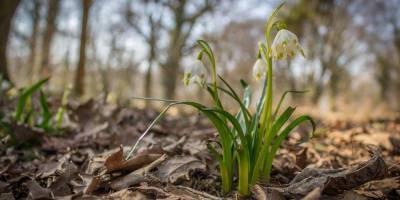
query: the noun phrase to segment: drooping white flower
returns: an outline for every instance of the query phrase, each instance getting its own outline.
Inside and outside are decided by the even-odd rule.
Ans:
[[[257,80],[261,79],[262,77],[266,75],[267,68],[265,62],[260,58],[258,58],[254,64],[253,67],[253,77]]]
[[[276,35],[274,40],[271,46],[271,56],[276,60],[284,60],[288,58],[286,57],[292,57],[292,58],[298,54],[299,53],[301,53],[304,58],[304,52],[302,48],[299,43],[297,36],[293,33],[285,29],[281,29]]]
[[[206,76],[207,72],[201,61],[197,59],[194,64],[192,68],[188,71],[184,73],[184,75],[183,82],[185,86],[188,86],[189,84],[196,83],[202,86],[205,84],[206,80]]]

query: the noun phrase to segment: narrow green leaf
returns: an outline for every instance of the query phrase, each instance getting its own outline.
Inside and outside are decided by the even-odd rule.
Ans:
[[[273,115],[273,118],[275,118],[278,113],[282,103],[283,103],[284,100],[287,94],[292,93],[305,93],[309,91],[304,90],[304,91],[288,90],[290,91],[285,91],[282,95],[277,106]]]
[[[26,89],[24,89],[19,98],[17,104],[16,110],[14,114],[15,120],[19,122],[21,122],[22,118],[22,115],[27,101],[30,96],[44,85],[49,79],[50,78],[46,78],[46,79],[41,80],[36,83],[30,87]]]
[[[40,90],[40,99],[39,97],[40,106],[42,114],[42,123],[38,126],[42,128],[46,131],[48,131],[50,127],[50,121],[52,116],[49,109],[45,94],[44,94],[42,90]]]

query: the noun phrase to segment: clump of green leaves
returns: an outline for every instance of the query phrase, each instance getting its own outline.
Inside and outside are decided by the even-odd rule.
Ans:
[[[249,109],[251,101],[251,89],[245,81],[241,81],[244,90],[241,98],[237,93],[223,78],[217,75],[215,56],[208,43],[199,39],[197,43],[201,50],[198,56],[198,62],[202,62],[205,55],[211,65],[211,82],[207,82],[204,70],[195,69],[190,72],[185,73],[183,82],[187,84],[196,83],[208,91],[214,103],[214,107],[208,107],[200,103],[192,101],[178,101],[146,98],[149,100],[158,100],[171,102],[150,125],[132,148],[127,158],[134,152],[138,144],[151,128],[167,111],[171,106],[180,105],[190,105],[206,116],[216,128],[219,134],[219,147],[210,144],[209,148],[219,163],[223,193],[229,193],[232,189],[235,163],[237,167],[238,182],[237,187],[240,194],[246,196],[250,194],[251,187],[259,181],[265,182],[269,180],[273,160],[283,140],[300,124],[306,121],[311,123],[314,132],[315,124],[311,117],[304,115],[298,117],[290,121],[296,108],[288,106],[282,113],[280,109],[285,97],[288,93],[299,91],[288,91],[284,93],[274,108],[273,105],[273,65],[276,60],[288,59],[299,53],[305,55],[298,41],[297,36],[286,29],[282,22],[275,19],[278,11],[282,6],[281,4],[272,14],[265,26],[265,41],[259,43],[259,49],[258,58],[253,68],[253,74],[256,79],[264,79],[262,94],[257,103],[253,113]],[[226,110],[220,98],[220,93],[225,93],[239,105],[239,112],[232,114]],[[278,29],[274,38],[272,34],[273,29]]]
[[[15,121],[22,124],[29,124],[30,126],[34,126],[42,128],[47,131],[50,129],[50,123],[51,115],[45,95],[41,89],[44,84],[48,81],[48,79],[44,79],[39,81],[31,86],[27,88],[22,88],[20,93],[15,111],[13,116]],[[41,119],[39,123],[35,123],[35,117],[37,114],[32,103],[32,98],[33,94],[38,91],[40,92],[39,102],[41,111],[40,114]]]
[[[61,129],[62,122],[64,113],[66,108],[68,97],[70,89],[67,88],[64,92],[62,103],[55,116],[50,110],[46,94],[43,92],[42,88],[50,79],[46,78],[35,83],[28,87],[20,89],[20,92],[15,110],[12,116],[12,120],[19,124],[29,125],[28,126],[42,129],[45,133],[52,134]],[[38,100],[39,104],[38,108],[35,108],[33,101],[36,100],[34,94],[39,93]],[[2,116],[2,126],[7,127],[6,122]]]

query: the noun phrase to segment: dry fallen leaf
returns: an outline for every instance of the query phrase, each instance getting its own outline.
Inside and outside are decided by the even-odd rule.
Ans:
[[[133,157],[128,160],[124,160],[126,159],[123,157],[123,148],[124,147],[120,146],[119,150],[116,152],[110,155],[105,161],[105,165],[107,169],[108,172],[111,172],[120,170],[133,171],[149,164],[161,157],[163,154],[162,150],[159,148],[154,148],[145,150],[137,154]]]
[[[147,200],[148,198],[143,194],[137,191],[133,192],[127,189],[124,189],[106,196],[106,197],[102,199],[113,200],[129,199],[133,200]]]
[[[293,196],[298,197],[305,196],[315,188],[318,187],[322,188],[322,192],[328,194],[333,195],[342,193],[345,190],[349,190],[356,187],[361,185],[369,181],[378,179],[383,178],[386,172],[386,165],[379,153],[375,151],[371,159],[354,167],[347,169],[344,168],[340,169],[329,169],[307,168],[300,172],[291,182],[288,187],[284,188],[284,193],[288,196]]]
[[[54,196],[50,189],[44,188],[38,184],[35,180],[31,180],[26,183],[26,184],[29,190],[29,198],[34,200],[39,199],[53,199],[54,197]]]
[[[363,195],[370,197],[379,198],[383,198],[388,194],[393,191],[400,188],[400,177],[391,177],[393,178],[388,178],[380,180],[372,181],[369,182],[361,186],[356,192]]]
[[[166,182],[175,183],[179,180],[190,180],[190,173],[200,171],[205,172],[206,168],[206,165],[202,162],[196,158],[191,156],[175,156],[171,158],[162,163],[158,166],[158,170],[155,173],[158,178],[162,181]]]
[[[118,178],[112,181],[111,180],[110,186],[112,189],[117,190],[124,189],[132,185],[135,185],[145,181],[150,181],[154,178],[146,175],[150,172],[150,171],[161,163],[168,157],[164,154],[159,158],[148,165],[144,167],[130,173],[124,176]]]
[[[322,189],[319,187],[318,187],[314,189],[310,192],[304,197],[303,196],[302,200],[319,200],[321,197]]]

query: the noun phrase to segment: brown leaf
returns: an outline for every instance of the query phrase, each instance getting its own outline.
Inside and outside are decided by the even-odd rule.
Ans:
[[[92,177],[88,184],[83,191],[83,194],[92,194],[92,192],[96,190],[102,182],[100,178],[101,177],[94,176],[96,177]]]
[[[106,167],[108,172],[111,172],[120,170],[133,171],[149,164],[156,160],[162,156],[162,150],[158,148],[154,148],[143,151],[139,153],[132,158],[128,160],[125,160],[123,156],[123,149],[121,145],[119,149],[117,152],[116,152],[112,154],[106,159],[105,164]]]
[[[258,185],[254,185],[252,189],[253,194],[256,200],[267,200],[267,195],[266,193],[261,186]]]
[[[77,166],[71,162],[67,162],[62,166],[62,170],[57,172],[57,176],[55,180],[51,185],[50,188],[54,194],[54,195],[59,196],[66,196],[72,194],[71,188],[68,185],[71,180],[76,177],[76,176],[78,172]]]
[[[318,187],[314,189],[310,192],[303,198],[301,199],[304,200],[319,200],[321,196],[322,189],[319,187]]]
[[[126,188],[132,185],[135,185],[145,181],[150,181],[154,178],[146,176],[148,172],[157,166],[164,161],[167,157],[165,154],[145,167],[141,168],[126,175],[121,177],[114,180],[110,183],[110,187],[115,190],[125,189]]]
[[[153,196],[157,196],[157,198],[164,198],[170,196],[167,192],[160,188],[152,186],[149,186],[145,183],[144,183],[139,186],[134,188],[140,192],[146,194],[151,194]]]
[[[214,200],[221,200],[222,198],[214,196],[210,194],[193,189],[189,187],[182,186],[176,185],[178,186],[171,185],[169,185],[164,189],[171,195],[167,198],[169,199],[173,199],[178,200],[182,199],[189,200],[205,199]]]
[[[137,200],[147,200],[148,198],[143,194],[137,191],[133,192],[127,189],[124,189],[117,192],[110,194],[103,199],[112,200],[128,199]]]
[[[29,194],[28,194],[30,199],[53,199],[54,197],[53,193],[49,190],[51,189],[44,188],[38,184],[35,180],[31,180],[26,183],[26,184],[29,190]]]
[[[391,178],[387,178],[381,180],[371,181],[361,186],[359,190],[356,191],[356,192],[364,195],[370,197],[379,198],[383,198],[387,194],[388,194],[394,190],[400,188],[400,177],[395,177]]]
[[[307,157],[307,150],[309,149],[305,148],[300,151],[300,152],[296,154],[296,164],[299,168],[304,169],[307,165],[308,164]]]
[[[380,133],[368,134],[362,134],[354,136],[354,140],[363,144],[373,145],[382,147],[388,150],[393,150],[393,146],[389,139],[391,135],[390,133],[384,132],[378,132]]]
[[[156,176],[160,178],[161,181],[167,182],[174,183],[178,181],[179,180],[185,179],[186,180],[190,180],[190,173],[197,171],[200,171],[205,172],[206,168],[206,165],[196,158],[191,156],[175,156],[162,163],[158,168],[158,171],[156,172]]]
[[[74,139],[77,141],[83,138],[91,136],[101,132],[102,131],[106,130],[107,129],[109,125],[108,126],[108,122],[105,122],[105,123],[97,125],[96,125],[93,127],[87,128],[90,130],[88,130],[77,135],[76,135]]]
[[[257,185],[255,185],[252,189],[253,194],[255,199],[258,200],[283,200],[287,199],[282,194],[283,192],[281,188],[276,188],[272,187],[262,188],[261,186]]]
[[[122,166],[124,161],[125,161],[123,155],[123,148],[124,147],[120,146],[117,152],[113,153],[106,159],[104,164],[109,172],[114,171]]]
[[[6,191],[8,186],[9,186],[9,184],[5,182],[1,181],[0,182],[0,193],[2,193]]]
[[[15,123],[17,122],[12,122],[11,125],[12,130],[15,137],[15,141],[16,141],[18,145],[21,144],[29,143],[33,142],[40,142],[42,137],[44,136],[44,132],[36,128],[32,128],[28,126],[21,124]]]
[[[289,185],[288,187],[284,188],[285,194],[289,196],[305,196],[315,188],[318,187],[322,188],[323,193],[333,195],[342,193],[345,190],[349,190],[356,187],[361,185],[369,181],[379,179],[385,176],[386,170],[386,165],[379,153],[375,151],[371,159],[352,168],[346,169],[320,169],[306,168],[295,177]]]
[[[14,200],[15,199],[12,193],[1,193],[0,196],[0,200]]]
[[[38,177],[43,178],[45,178],[51,176],[55,174],[57,170],[60,171],[63,169],[63,165],[69,160],[71,156],[69,152],[68,154],[66,154],[57,161],[59,162],[44,163],[46,164],[41,165],[41,167],[38,173]]]
[[[342,200],[367,200],[367,198],[356,193],[357,192],[351,191],[346,191],[343,196]]]

